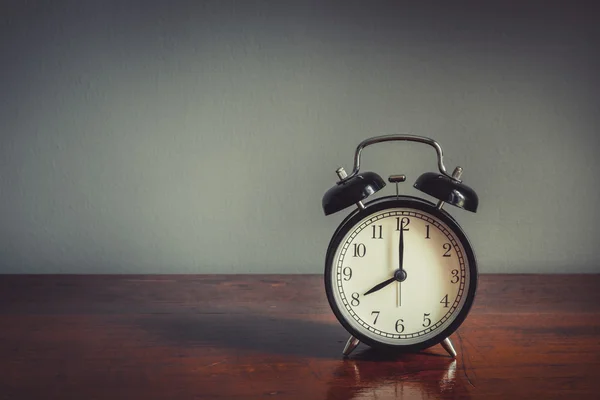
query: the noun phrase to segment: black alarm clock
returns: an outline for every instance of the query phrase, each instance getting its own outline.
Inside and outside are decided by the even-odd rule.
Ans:
[[[358,145],[355,154],[353,172],[348,176],[342,167],[337,170],[339,181],[325,193],[321,203],[326,216],[352,206],[356,207],[343,221],[333,235],[326,253],[324,280],[328,301],[337,319],[351,335],[343,351],[346,357],[362,342],[375,348],[417,351],[440,343],[453,358],[457,355],[449,337],[464,321],[474,301],[478,276],[475,254],[464,231],[452,216],[442,208],[446,203],[475,213],[479,204],[476,192],[461,181],[462,168],[458,167],[449,175],[443,163],[443,153],[439,144],[432,139],[413,135],[387,135],[367,139]],[[421,175],[414,184],[415,188],[436,199],[435,203],[418,197],[399,195],[398,184],[406,180],[405,175],[391,175],[389,181],[396,184],[396,194],[366,202],[362,202],[387,184],[374,172],[359,173],[361,152],[366,146],[387,141],[409,141],[427,144],[436,149],[439,172],[428,172]]]

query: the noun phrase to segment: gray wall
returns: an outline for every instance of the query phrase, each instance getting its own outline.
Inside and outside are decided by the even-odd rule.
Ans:
[[[448,207],[472,239],[483,272],[600,272],[597,177],[599,140],[598,49],[600,42],[591,6],[572,2],[557,6],[533,2],[459,3],[443,7],[430,2],[417,7],[400,2],[272,2],[26,1],[2,1],[0,35],[0,273],[321,273],[327,241],[346,212],[324,218],[321,208],[321,195],[336,182],[335,169],[343,164],[350,171],[355,146],[366,137],[401,132],[430,136],[442,143],[449,169],[458,164],[465,168],[464,180],[481,196],[477,215]],[[410,178],[401,191],[417,195],[411,184],[422,171],[435,170],[434,151],[423,145],[395,144],[365,149],[363,167],[381,174],[404,173]]]

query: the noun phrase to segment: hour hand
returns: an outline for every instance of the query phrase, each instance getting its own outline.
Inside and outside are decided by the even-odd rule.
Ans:
[[[367,295],[377,291],[381,289],[395,281],[396,281],[396,278],[394,277],[391,278],[378,284],[363,294],[366,295]]]

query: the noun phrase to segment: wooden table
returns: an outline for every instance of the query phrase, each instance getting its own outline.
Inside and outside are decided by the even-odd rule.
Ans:
[[[252,398],[304,399],[379,399],[401,397],[407,399],[465,398],[587,399],[600,398],[600,275],[481,275],[477,300],[469,317],[452,339],[459,354],[453,361],[439,345],[417,354],[392,355],[375,352],[362,345],[346,360],[340,354],[348,335],[336,321],[326,301],[321,276],[292,275],[218,276],[18,276],[4,275],[0,277],[0,399],[229,399]]]

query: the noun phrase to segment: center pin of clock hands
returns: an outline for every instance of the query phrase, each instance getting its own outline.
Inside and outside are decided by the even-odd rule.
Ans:
[[[405,280],[407,276],[406,272],[403,268],[403,264],[404,242],[403,233],[404,229],[402,228],[400,229],[399,252],[399,268],[394,272],[394,276],[376,285],[363,294],[368,295],[382,289],[390,284],[394,282],[398,282],[399,286],[399,296],[398,294],[399,305],[401,305],[400,298],[400,284]]]

